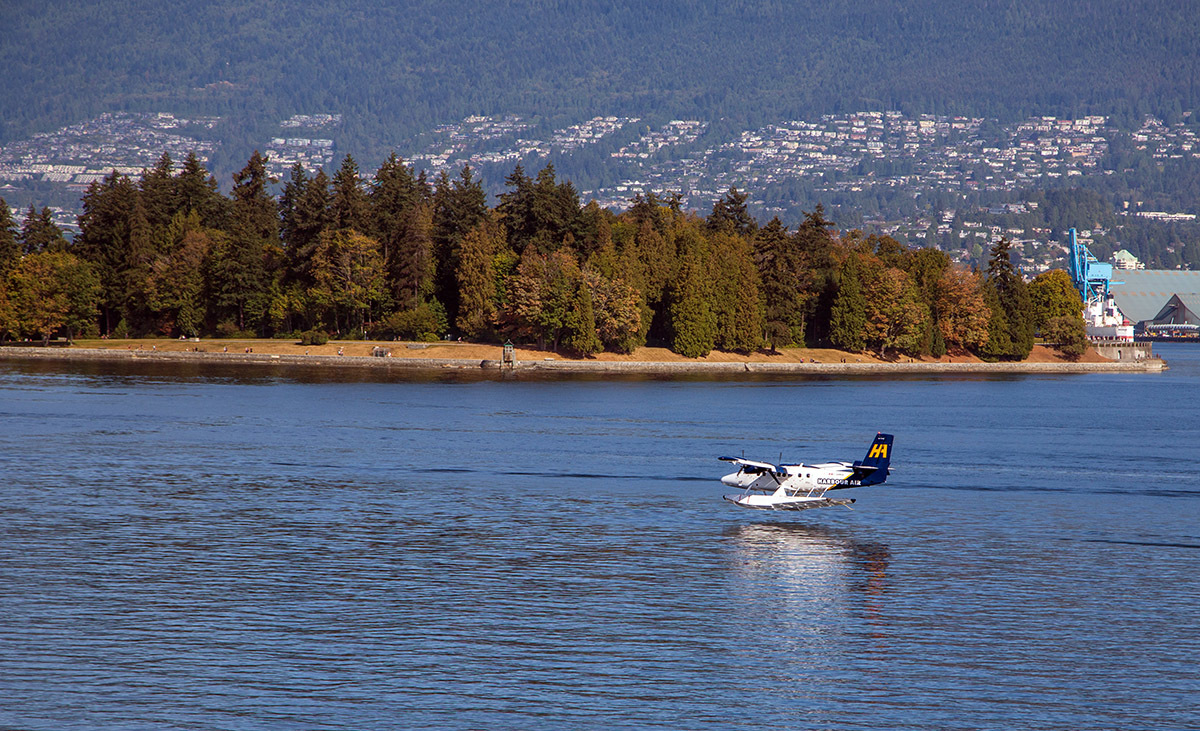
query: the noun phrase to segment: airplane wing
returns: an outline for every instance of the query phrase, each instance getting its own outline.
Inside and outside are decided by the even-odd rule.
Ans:
[[[728,457],[723,456],[718,458],[719,460],[734,463],[743,466],[748,466],[766,470],[776,471],[775,466],[771,464],[742,458]]]

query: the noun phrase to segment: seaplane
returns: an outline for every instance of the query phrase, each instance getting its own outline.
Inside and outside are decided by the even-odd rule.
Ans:
[[[894,435],[878,433],[863,460],[851,462],[829,462],[818,464],[774,464],[734,457],[718,457],[722,461],[738,464],[738,471],[721,477],[722,484],[743,489],[741,495],[725,495],[724,499],[741,507],[772,510],[802,510],[840,505],[848,508],[856,499],[848,498],[825,497],[828,491],[882,484],[887,480]]]

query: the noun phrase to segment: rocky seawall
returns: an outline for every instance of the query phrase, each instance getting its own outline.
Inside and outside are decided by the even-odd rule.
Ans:
[[[449,370],[572,374],[689,375],[777,374],[782,375],[860,375],[873,376],[927,374],[1071,374],[1094,373],[1156,373],[1167,369],[1165,362],[1157,358],[1134,361],[1100,362],[931,363],[927,362],[871,363],[813,363],[605,361],[551,359],[518,361],[513,365],[494,360],[465,359],[193,352],[72,348],[0,347],[0,360],[19,361],[80,361],[168,363],[175,362],[237,366],[278,366],[339,369],[379,369],[398,372],[409,371],[442,372]]]

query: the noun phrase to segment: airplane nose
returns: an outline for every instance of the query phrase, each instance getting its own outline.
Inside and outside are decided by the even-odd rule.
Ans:
[[[727,486],[735,487],[739,486],[738,479],[738,473],[731,473],[721,478],[721,482]]]

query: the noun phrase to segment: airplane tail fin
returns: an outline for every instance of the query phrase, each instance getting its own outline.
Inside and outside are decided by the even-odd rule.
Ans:
[[[887,478],[894,436],[890,434],[878,433],[862,462],[855,463],[856,472],[862,472],[861,486],[882,484]]]

